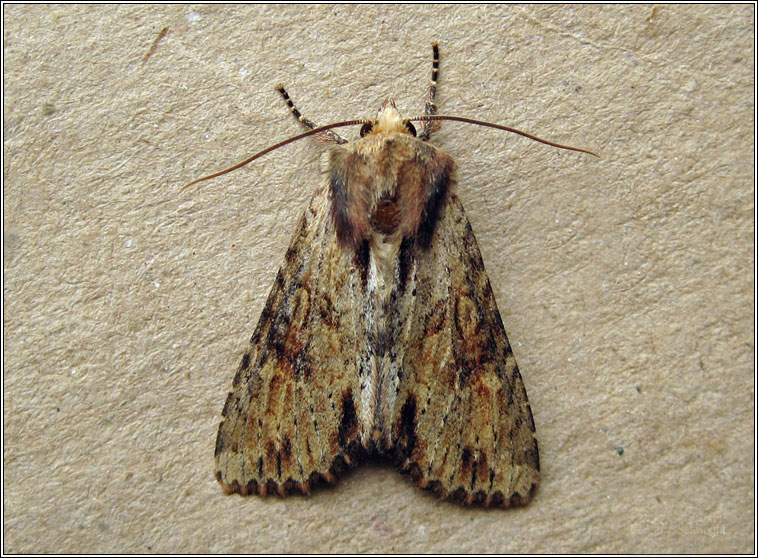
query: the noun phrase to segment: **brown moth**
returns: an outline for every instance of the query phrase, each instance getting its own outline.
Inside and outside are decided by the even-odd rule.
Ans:
[[[334,482],[342,471],[370,455],[388,456],[423,488],[467,504],[504,507],[527,503],[538,485],[540,464],[534,422],[522,379],[510,346],[472,228],[455,193],[455,163],[449,155],[427,142],[435,119],[459,120],[504,129],[544,141],[514,129],[458,117],[434,116],[439,51],[435,42],[432,81],[427,98],[425,116],[403,120],[391,98],[383,103],[375,120],[342,122],[319,128],[299,114],[283,87],[278,87],[293,113],[310,131],[275,145],[232,168],[201,180],[227,173],[282,145],[313,134],[334,144],[327,155],[325,180],[315,192],[300,222],[233,382],[222,413],[215,450],[216,476],[225,493],[284,495],[293,491],[308,494],[314,484]],[[361,138],[348,143],[330,130],[336,126],[362,123]],[[411,120],[424,122],[418,138]]]

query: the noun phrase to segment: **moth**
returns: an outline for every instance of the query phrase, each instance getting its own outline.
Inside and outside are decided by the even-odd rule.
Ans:
[[[524,384],[502,322],[474,233],[455,190],[455,164],[451,156],[427,142],[436,120],[456,120],[509,130],[558,147],[587,152],[543,140],[512,128],[458,117],[436,115],[435,98],[439,67],[438,45],[434,42],[432,76],[423,116],[404,120],[392,99],[385,100],[374,120],[355,120],[318,127],[300,114],[282,86],[277,86],[292,112],[310,131],[272,146],[236,166],[186,185],[227,173],[280,146],[313,134],[332,145],[326,157],[325,174],[300,221],[224,404],[215,450],[216,478],[226,493],[269,495],[308,494],[314,485],[334,482],[342,472],[372,454],[389,457],[421,487],[466,504],[507,507],[526,503],[537,489],[540,468],[535,426]],[[360,123],[360,139],[348,143],[331,129]],[[418,136],[412,121],[423,123]]]

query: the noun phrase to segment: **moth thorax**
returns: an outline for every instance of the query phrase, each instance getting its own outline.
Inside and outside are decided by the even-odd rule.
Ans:
[[[400,223],[401,215],[398,199],[397,192],[384,192],[376,201],[371,217],[371,224],[374,230],[384,235],[390,235],[394,233]]]

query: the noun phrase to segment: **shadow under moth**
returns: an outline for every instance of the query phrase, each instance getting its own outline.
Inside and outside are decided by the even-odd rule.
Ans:
[[[389,457],[421,487],[466,504],[507,507],[527,503],[538,485],[540,467],[535,427],[525,388],[502,322],[474,234],[455,191],[455,163],[449,155],[427,142],[438,120],[457,120],[511,131],[554,146],[591,153],[544,140],[512,128],[460,117],[436,115],[435,95],[439,64],[438,46],[434,42],[432,78],[423,116],[404,120],[391,99],[385,100],[374,120],[355,120],[318,127],[300,114],[282,86],[277,86],[292,112],[309,131],[268,148],[234,167],[192,182],[186,186],[230,172],[283,145],[313,135],[333,145],[326,156],[326,174],[299,223],[225,403],[215,449],[216,477],[226,493],[284,495],[294,491],[307,494],[315,484],[334,482],[340,473],[371,454]],[[331,130],[335,127],[361,124],[360,139],[348,143]],[[418,136],[411,121],[423,123]]]

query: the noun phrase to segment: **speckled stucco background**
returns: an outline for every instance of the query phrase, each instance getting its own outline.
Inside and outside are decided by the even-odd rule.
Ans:
[[[3,362],[3,550],[7,553],[52,552],[754,552],[754,6],[180,6],[5,6],[4,17]],[[384,97],[392,94],[406,115],[422,110],[433,39],[441,46],[440,111],[513,125],[549,138],[599,151],[602,159],[556,150],[502,132],[447,122],[433,140],[459,162],[458,191],[473,225],[530,398],[540,443],[543,483],[527,508],[506,511],[462,508],[417,490],[408,478],[378,463],[367,464],[307,498],[271,499],[224,497],[213,477],[213,447],[223,401],[296,223],[319,178],[320,144],[306,141],[286,147],[233,174],[180,193],[183,183],[226,166],[300,130],[272,87],[283,81],[304,113],[318,123],[373,115]],[[141,61],[164,26],[170,29],[146,64]]]

